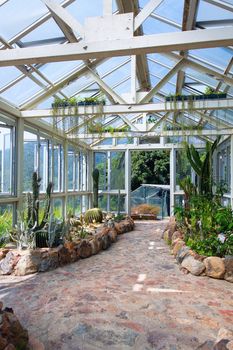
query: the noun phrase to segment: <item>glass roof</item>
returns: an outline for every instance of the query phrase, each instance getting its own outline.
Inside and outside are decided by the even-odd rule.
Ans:
[[[164,80],[163,84],[159,87],[147,103],[164,103],[166,96],[178,94],[185,95],[195,95],[202,94],[208,86],[215,91],[227,93],[227,98],[233,98],[233,88],[229,81],[224,81],[224,74],[232,79],[233,73],[233,46],[211,48],[193,49],[188,51],[176,52],[153,53],[137,56],[136,73],[135,83],[131,77],[132,71],[131,56],[108,57],[99,59],[92,58],[86,61],[78,60],[58,62],[37,63],[0,67],[0,102],[5,101],[21,110],[43,110],[51,108],[54,98],[66,99],[74,97],[80,101],[84,98],[105,98],[107,106],[126,103],[132,103],[134,97],[138,102],[154,87]],[[8,0],[0,4],[0,49],[5,50],[40,47],[45,50],[53,45],[63,45],[65,50],[68,43],[83,41],[90,28],[86,28],[86,17],[103,17],[105,0],[92,0],[91,3],[85,0],[23,0]],[[112,5],[112,15],[116,16],[125,12],[134,11],[134,15],[151,6],[151,13],[147,15],[135,35],[150,35],[166,33],[179,33],[186,30],[209,30],[213,28],[233,28],[233,0],[220,0],[216,1],[200,0],[197,6],[193,8],[184,0],[164,0],[154,9],[151,0],[109,0]],[[83,137],[84,133],[90,134],[86,128],[87,120],[92,120],[105,126],[117,129],[127,126],[127,131],[135,131],[137,120],[142,114],[108,115],[100,116],[101,110],[95,115],[86,115],[74,116],[70,111],[68,114],[41,118],[41,121],[74,136],[81,134],[87,145],[98,142],[98,138]],[[209,129],[216,126],[216,121],[224,121],[231,127],[233,123],[233,112],[229,108],[225,110],[202,110],[205,115],[213,118],[213,126],[210,118],[203,127]],[[182,112],[177,119],[175,113],[170,113],[167,123],[187,124],[200,122]],[[167,78],[170,71],[183,56],[187,62],[186,67]],[[156,123],[163,116],[165,112],[153,113]],[[100,140],[101,144],[109,143],[112,138],[106,135],[106,141]],[[78,28],[84,28],[84,37],[78,32]],[[124,134],[116,143],[123,144]],[[131,93],[133,83],[138,93]],[[49,7],[52,3],[53,8]]]

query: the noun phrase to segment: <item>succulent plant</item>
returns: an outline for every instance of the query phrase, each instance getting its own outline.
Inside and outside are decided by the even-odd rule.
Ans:
[[[94,208],[87,210],[85,214],[84,215],[84,221],[88,224],[95,222],[101,223],[103,218],[103,215],[101,209],[97,208]]]

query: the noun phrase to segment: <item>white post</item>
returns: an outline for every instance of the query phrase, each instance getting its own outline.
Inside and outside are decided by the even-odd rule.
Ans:
[[[132,102],[135,103],[136,103],[136,55],[132,55],[131,58],[131,90]]]
[[[87,191],[89,192],[93,192],[93,181],[92,174],[94,166],[94,155],[93,151],[89,151],[87,155],[87,177],[88,175],[87,183]],[[92,208],[93,206],[93,195],[89,195],[89,208]]]
[[[103,0],[103,16],[110,15],[112,15],[112,0]]]
[[[64,217],[66,217],[68,213],[68,143],[65,139],[64,144],[64,178],[64,194],[65,192],[64,201]]]
[[[19,200],[17,204],[17,209],[20,210],[22,209],[23,201],[23,174],[24,154],[24,122],[23,118],[19,118],[17,124],[17,137],[16,141],[17,159],[16,166],[17,182],[16,187],[17,185],[17,196]]]
[[[125,181],[126,199],[126,211],[129,216],[131,213],[131,153],[129,149],[127,149],[125,153]]]
[[[175,150],[173,145],[172,148],[170,152],[170,215],[172,216],[174,213],[174,208],[175,200],[174,196],[175,188]]]
[[[111,188],[111,153],[109,150],[107,153],[107,170],[108,168],[107,173],[108,173],[107,180],[107,191],[110,192]],[[109,213],[110,209],[110,195],[108,192],[107,197],[107,210]]]

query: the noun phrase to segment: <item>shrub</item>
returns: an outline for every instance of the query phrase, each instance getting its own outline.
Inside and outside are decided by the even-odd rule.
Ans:
[[[133,213],[131,214],[140,214],[138,215],[145,214],[152,214],[156,216],[159,214],[160,210],[160,208],[159,207],[148,204],[144,203],[146,204],[141,204],[136,206],[132,208],[131,212]]]

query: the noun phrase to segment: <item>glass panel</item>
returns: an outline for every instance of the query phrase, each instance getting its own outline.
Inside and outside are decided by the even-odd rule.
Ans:
[[[1,29],[1,34],[5,39],[9,39],[32,23],[34,21],[39,18],[48,11],[45,5],[44,6],[40,0],[24,0],[22,7],[22,2],[17,0],[10,0],[0,7]],[[13,18],[15,20],[8,20]]]
[[[107,211],[108,195],[104,194],[105,195],[101,194],[99,195],[98,204],[99,208],[104,211]]]
[[[15,105],[19,105],[26,100],[32,96],[32,95],[41,90],[41,89],[42,88],[29,78],[24,78],[24,79],[18,82],[18,83],[1,94],[1,98],[2,97],[15,104]]]
[[[63,199],[61,198],[54,198],[53,201],[53,214],[55,218],[62,219],[63,217]]]
[[[75,167],[75,158],[74,149],[70,148],[69,147],[68,154],[68,190],[74,190],[74,186],[75,182],[74,183]]]
[[[0,207],[0,248],[3,243],[4,243],[4,239],[3,238],[7,233],[8,230],[12,227],[13,221],[13,205],[11,204],[1,204]]]
[[[39,168],[39,175],[41,179],[41,182],[40,191],[45,193],[48,182],[48,140],[46,140],[42,138],[40,138],[39,153],[40,157]]]
[[[110,195],[110,211],[118,212],[118,195]],[[120,213],[121,212],[125,212],[125,195],[120,195],[119,206]]]
[[[94,155],[94,168],[97,168],[99,171],[99,190],[106,190],[107,188],[107,156],[106,152],[95,152]]]
[[[175,188],[178,192],[180,189],[179,181],[183,179],[188,176],[192,177],[191,176],[191,166],[187,158],[186,154],[184,150],[176,150],[176,181]]]
[[[33,134],[29,132],[24,132],[24,161],[23,165],[24,169],[24,174],[23,178],[24,180],[23,189],[25,192],[33,190],[32,189],[32,176],[33,172],[38,170],[37,162],[38,160],[38,144],[37,135]]]
[[[89,206],[89,199],[87,195],[83,195],[82,198],[82,213],[84,213],[88,210]]]
[[[111,160],[110,184],[110,188],[114,190],[123,189],[125,189],[125,152],[111,152],[110,160]]]
[[[68,197],[67,206],[67,212],[69,215],[73,215],[78,216],[81,214],[81,197],[83,196],[70,196]]]
[[[12,183],[12,165],[13,167],[12,154],[13,149],[12,142],[12,129],[4,126],[0,126],[0,194],[2,195],[6,194],[10,194],[13,192]]]

